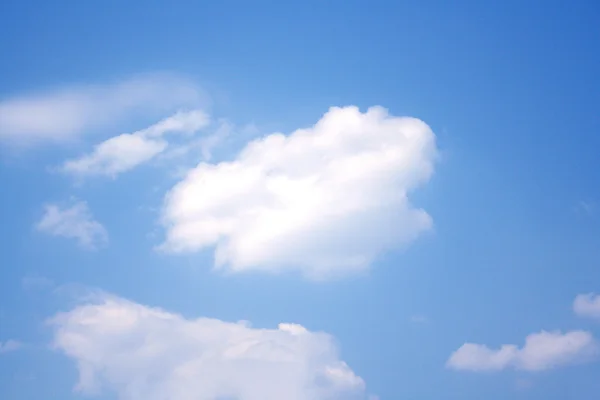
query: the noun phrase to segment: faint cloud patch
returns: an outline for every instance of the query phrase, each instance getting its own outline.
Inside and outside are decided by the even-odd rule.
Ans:
[[[33,273],[35,274],[29,274],[23,277],[21,281],[22,288],[27,291],[32,291],[49,289],[55,286],[54,282],[50,279],[46,277]]]
[[[4,342],[0,342],[0,354],[8,353],[11,352],[16,351],[22,348],[23,344],[20,342],[16,340],[8,340]]]
[[[518,378],[515,383],[516,388],[519,390],[527,390],[533,387],[534,386],[534,382],[531,380],[530,379]]]
[[[19,371],[14,374],[14,380],[19,383],[28,384],[29,384],[37,380],[37,375],[31,372],[23,371]]]
[[[47,204],[42,218],[35,226],[38,231],[54,236],[75,239],[82,248],[89,250],[95,250],[108,244],[108,235],[106,230],[103,225],[96,221],[90,211],[86,202],[82,201],[75,201],[71,205],[63,207],[57,204]]]
[[[70,85],[43,92],[19,94],[9,98],[0,99],[0,142],[9,142],[15,144],[26,145],[50,141],[67,141],[85,133],[115,128],[118,124],[136,117],[149,117],[172,112],[178,109],[201,106],[207,103],[206,97],[194,82],[184,77],[164,73],[141,75],[117,82],[98,84]]]
[[[410,321],[415,324],[428,324],[431,322],[429,318],[423,315],[413,315],[412,317],[411,315]]]
[[[167,151],[160,155],[160,159],[164,161],[186,158],[188,157],[192,158],[194,163],[201,161],[208,161],[213,157],[213,153],[217,146],[221,145],[226,138],[228,138],[231,133],[234,129],[234,125],[230,122],[224,119],[222,119],[217,122],[217,126],[211,134],[204,135],[201,137],[172,147]]]
[[[580,215],[585,216],[593,216],[596,214],[597,210],[597,205],[595,202],[591,201],[579,201],[575,207],[575,211]]]

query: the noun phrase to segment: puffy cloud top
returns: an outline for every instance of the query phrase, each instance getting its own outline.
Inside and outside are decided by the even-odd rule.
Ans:
[[[209,318],[186,319],[181,316],[107,295],[101,295],[96,302],[83,304],[68,312],[57,315],[50,321],[55,329],[55,347],[76,361],[80,374],[78,389],[90,394],[106,387],[116,391],[123,400],[157,400],[162,399],[185,400],[221,400],[225,399],[248,400],[335,400],[366,399],[365,384],[339,357],[333,339],[328,334],[311,332],[297,324],[280,324],[277,329],[254,329],[247,323],[232,323]]]
[[[592,293],[586,294],[581,294],[576,297],[573,304],[573,308],[575,313],[580,316],[584,317],[600,319],[600,296]]]
[[[432,174],[437,153],[434,134],[426,124],[418,119],[392,116],[382,107],[373,107],[362,113],[357,107],[332,108],[311,128],[297,130],[289,135],[275,133],[250,142],[233,160],[214,164],[203,162],[189,172],[166,196],[162,219],[167,229],[166,239],[160,248],[173,252],[191,252],[215,246],[215,265],[233,271],[259,270],[276,271],[295,269],[314,279],[326,278],[367,268],[378,254],[390,247],[408,243],[432,226],[432,219],[424,210],[413,207],[408,198],[409,192],[428,181]]]
[[[448,367],[459,370],[486,371],[497,371],[511,367],[529,371],[539,371],[587,361],[598,354],[598,346],[590,332],[580,331],[571,331],[566,333],[541,331],[527,336],[524,347],[519,348],[515,345],[504,345],[496,350],[480,344],[466,343],[453,353],[447,363]]]

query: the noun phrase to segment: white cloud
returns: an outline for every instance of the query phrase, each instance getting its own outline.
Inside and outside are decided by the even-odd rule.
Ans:
[[[167,236],[160,249],[173,252],[189,252],[215,246],[215,264],[233,271],[298,269],[311,278],[321,279],[367,268],[376,256],[385,249],[410,242],[432,226],[432,219],[424,210],[414,208],[408,200],[407,193],[428,181],[433,172],[436,155],[435,135],[425,123],[417,119],[392,117],[382,107],[373,107],[363,114],[355,107],[331,108],[312,128],[298,130],[287,136],[277,133],[250,142],[233,161],[212,164],[203,162],[189,172],[166,196],[162,219],[167,228]]]
[[[56,204],[49,204],[45,206],[45,212],[41,220],[36,224],[36,228],[40,231],[55,236],[76,239],[81,246],[88,249],[92,249],[106,244],[108,240],[108,235],[104,227],[98,222],[94,218],[89,210],[86,202],[78,201],[67,207],[62,207]]]
[[[588,361],[598,354],[598,345],[590,333],[583,331],[571,331],[563,334],[559,331],[551,332],[544,331],[527,336],[525,344],[521,349],[514,345],[504,345],[495,350],[480,344],[466,343],[451,355],[447,363],[447,367],[458,370],[485,371],[498,371],[508,368],[512,368],[529,371],[541,371],[565,365],[575,364]]]
[[[312,332],[297,324],[280,324],[277,329],[251,328],[247,322],[232,323],[208,318],[190,319],[158,309],[134,303],[121,298],[100,294],[96,300],[79,306],[69,312],[57,315],[50,321],[55,329],[54,346],[76,362],[80,374],[77,389],[89,394],[107,388],[118,393],[119,398],[125,400],[151,400],[155,399],[194,400],[337,400],[366,399],[365,384],[339,357],[333,338],[327,334]]]
[[[18,341],[14,340],[8,340],[4,342],[0,342],[0,354],[5,353],[6,353],[18,350],[22,347],[22,343]]]
[[[132,133],[128,133],[113,137],[97,145],[91,154],[85,155],[77,159],[65,161],[61,169],[65,172],[80,176],[87,175],[104,175],[113,177],[151,159],[168,148],[168,142],[162,137],[166,134],[179,134],[190,135],[209,124],[209,116],[199,109],[194,111],[179,112],[145,129]]]
[[[204,101],[201,91],[190,81],[179,77],[163,74],[141,76],[117,83],[102,85],[85,85],[62,88],[51,91],[18,96],[0,101],[0,140],[22,144],[48,140],[65,140],[92,130],[110,127],[132,116],[154,116],[158,114],[170,113],[182,107],[192,107],[197,106]]]
[[[600,319],[600,295],[595,295],[593,292],[588,294],[581,294],[576,297],[573,304],[573,308],[575,313],[580,316],[592,318],[596,318]]]

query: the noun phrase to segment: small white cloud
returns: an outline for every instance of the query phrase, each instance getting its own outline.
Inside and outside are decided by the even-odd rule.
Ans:
[[[276,329],[253,329],[247,322],[233,323],[208,318],[188,319],[176,314],[134,303],[121,298],[102,294],[93,302],[81,305],[69,312],[57,315],[50,321],[55,329],[54,346],[75,361],[79,369],[79,381],[77,388],[85,393],[92,393],[108,388],[124,400],[192,399],[281,400],[335,400],[366,399],[365,384],[339,357],[333,338],[327,334],[312,332],[298,325],[282,324]]]
[[[92,153],[77,159],[66,161],[61,169],[65,172],[80,176],[87,175],[105,175],[113,177],[136,166],[149,160],[167,148],[167,142],[163,140],[155,140],[149,139],[133,134],[123,134],[116,137],[111,138],[97,145]]]
[[[69,139],[84,133],[102,128],[114,127],[118,123],[133,116],[141,116],[148,117],[171,112],[183,107],[195,107],[204,101],[200,91],[193,82],[179,77],[163,74],[155,74],[142,76],[116,83],[103,85],[87,85],[67,87],[48,92],[26,95],[0,100],[0,141],[22,144],[29,144],[41,141],[59,141]]]
[[[22,343],[18,341],[14,340],[8,340],[4,342],[0,342],[0,354],[6,353],[18,350],[22,347]]]
[[[458,370],[483,371],[498,371],[508,368],[512,368],[529,371],[540,371],[555,368],[561,366],[580,363],[588,361],[598,355],[598,346],[592,335],[588,332],[582,331],[571,331],[563,334],[559,331],[551,332],[543,331],[528,336],[523,347],[519,348],[515,345],[504,345],[496,350],[480,344],[466,343],[451,355],[447,363],[447,367]]]
[[[123,134],[109,139],[97,145],[92,153],[73,160],[66,161],[60,169],[65,172],[80,176],[91,175],[104,175],[114,177],[139,165],[150,160],[163,151],[168,147],[168,142],[163,139],[164,135],[174,133],[188,135],[193,133],[206,126],[209,122],[209,116],[199,109],[185,112],[179,112],[145,129],[132,133]]]
[[[81,246],[88,249],[94,249],[107,243],[108,239],[108,235],[104,227],[94,219],[88,208],[87,203],[83,201],[78,201],[73,204],[64,208],[56,204],[49,204],[45,206],[45,212],[42,218],[36,225],[37,230],[55,236],[76,239]]]
[[[310,278],[321,279],[366,269],[377,255],[385,249],[410,242],[433,225],[431,218],[424,210],[412,207],[408,198],[409,192],[428,181],[433,172],[436,155],[435,135],[425,123],[417,119],[392,117],[382,107],[373,107],[363,114],[357,107],[331,108],[312,128],[298,130],[287,136],[277,133],[250,142],[233,161],[212,164],[204,162],[191,170],[166,196],[162,219],[167,229],[166,240],[159,249],[172,252],[191,252],[215,246],[215,265],[233,271],[260,270],[272,272],[293,269],[299,270]]]
[[[581,294],[576,297],[573,304],[573,309],[576,314],[583,317],[594,318],[600,319],[600,296],[593,293],[589,293],[587,294]]]

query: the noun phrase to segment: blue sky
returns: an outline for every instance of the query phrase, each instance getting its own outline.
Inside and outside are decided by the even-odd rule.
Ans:
[[[600,199],[600,112],[599,5],[592,1],[418,2],[313,1],[305,2],[150,2],[134,1],[101,3],[23,1],[0,4],[0,179],[3,189],[0,203],[0,399],[41,398],[262,400],[279,399],[596,399],[600,390],[600,296]]]

